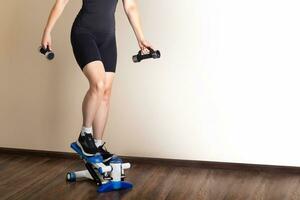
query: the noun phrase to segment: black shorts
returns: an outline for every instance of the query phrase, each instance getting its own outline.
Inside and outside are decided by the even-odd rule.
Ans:
[[[91,33],[90,31],[80,27],[73,27],[71,33],[71,42],[73,50],[74,55],[77,62],[81,69],[82,70],[90,62],[98,60],[102,61],[106,72],[115,72],[116,70],[117,52],[116,39],[114,34],[109,34],[97,33],[99,34]]]
[[[118,0],[84,0],[82,7],[75,19],[72,26],[70,38],[75,58],[78,64],[82,70],[90,62],[98,60],[102,61],[106,72],[116,72],[117,53],[117,49],[115,33],[115,16],[114,16]]]

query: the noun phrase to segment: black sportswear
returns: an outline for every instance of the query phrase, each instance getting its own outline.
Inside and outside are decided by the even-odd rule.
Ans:
[[[83,2],[82,7],[76,17],[73,23],[71,31],[71,37],[70,37],[74,55],[77,62],[82,70],[87,63],[97,60],[101,60],[103,63],[106,72],[115,72],[116,70],[117,50],[115,34],[115,16],[114,16],[118,0],[82,0]]]

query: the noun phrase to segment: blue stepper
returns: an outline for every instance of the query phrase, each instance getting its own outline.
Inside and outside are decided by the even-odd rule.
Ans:
[[[110,163],[123,163],[122,159],[116,156],[113,156],[111,160],[110,159]]]
[[[101,193],[102,192],[107,192],[115,190],[126,189],[130,189],[134,186],[130,183],[125,181],[111,181],[107,183],[100,186],[97,190],[97,192]]]
[[[84,159],[88,162],[91,163],[102,163],[103,161],[103,159],[100,153],[95,154],[95,156],[87,156],[83,154],[81,148],[76,144],[78,143],[75,142],[71,143],[71,148],[76,152]]]
[[[115,190],[125,189],[129,189],[133,188],[133,184],[129,183],[131,182],[121,181],[110,181],[98,187],[97,192],[101,193],[102,192],[107,192]],[[72,149],[80,155],[80,157],[90,163],[101,163],[103,162],[103,158],[100,153],[95,154],[95,156],[87,156],[83,154],[81,148],[76,144],[78,143],[74,142],[70,145]],[[113,157],[110,162],[111,163],[122,163],[122,159],[117,156],[113,156]],[[98,168],[99,172],[102,173],[101,170],[101,168]],[[73,178],[75,177],[70,177]]]

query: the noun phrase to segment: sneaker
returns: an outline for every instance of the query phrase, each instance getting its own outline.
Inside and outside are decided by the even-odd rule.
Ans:
[[[112,154],[109,152],[107,150],[104,146],[105,142],[97,148],[98,152],[100,153],[103,158],[103,163],[105,163],[109,161],[110,161],[110,159],[115,155],[113,154]]]
[[[84,155],[89,156],[94,156],[98,151],[98,150],[95,144],[92,134],[88,133],[84,133],[86,134],[83,136],[80,134],[77,141],[77,144],[81,149]]]

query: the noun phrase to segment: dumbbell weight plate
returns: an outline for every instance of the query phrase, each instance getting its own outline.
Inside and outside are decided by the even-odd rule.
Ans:
[[[53,52],[48,52],[47,54],[46,52],[47,58],[47,59],[52,60],[54,57],[55,56]]]
[[[155,51],[152,55],[153,58],[155,59],[160,58],[160,53],[157,49],[157,51]]]
[[[136,55],[132,57],[133,62],[139,62],[138,57]]]

